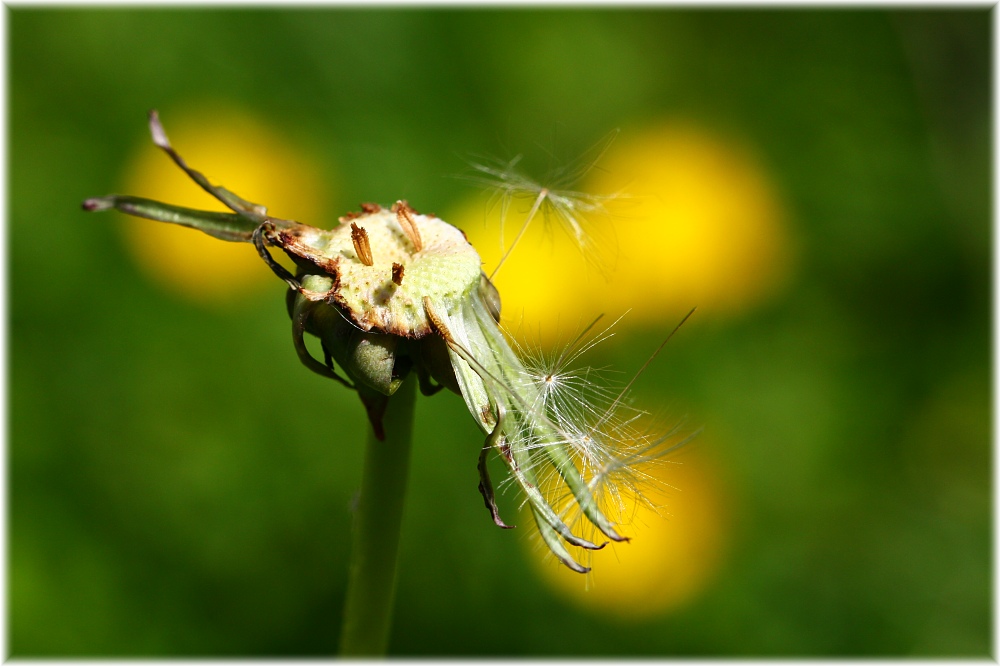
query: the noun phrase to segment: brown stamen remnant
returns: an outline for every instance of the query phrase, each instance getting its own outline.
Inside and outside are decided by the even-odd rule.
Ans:
[[[437,315],[432,308],[430,297],[424,296],[422,301],[428,318],[435,329],[439,332],[446,342],[451,343],[453,342],[453,338],[448,328],[441,319]]]
[[[365,229],[352,222],[351,225],[351,236],[355,250],[359,259],[365,266],[373,266],[373,258],[368,235]]]
[[[392,282],[399,286],[401,286],[404,274],[404,268],[401,264],[393,262],[392,267]]]
[[[422,241],[413,216],[414,212],[409,206],[406,201],[400,200],[396,202],[393,208],[400,226],[413,244],[415,251],[420,252],[423,247]]]
[[[380,205],[376,203],[362,203],[361,205],[362,212],[349,212],[339,218],[339,223],[345,223],[358,218],[380,212],[382,209]]]

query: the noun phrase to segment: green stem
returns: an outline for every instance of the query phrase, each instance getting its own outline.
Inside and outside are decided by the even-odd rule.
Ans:
[[[416,383],[412,379],[403,383],[390,399],[383,420],[385,439],[379,442],[370,429],[367,437],[361,490],[354,518],[352,552],[340,645],[340,655],[354,657],[363,656],[376,657],[385,655],[388,640],[395,588],[397,554],[411,445]]]

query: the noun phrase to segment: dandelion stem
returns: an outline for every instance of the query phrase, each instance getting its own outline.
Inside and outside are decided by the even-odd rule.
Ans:
[[[361,490],[354,518],[352,551],[340,644],[340,655],[344,657],[385,656],[389,636],[395,588],[397,555],[411,445],[416,381],[405,381],[390,398],[383,420],[385,438],[380,442],[370,430],[366,444]]]

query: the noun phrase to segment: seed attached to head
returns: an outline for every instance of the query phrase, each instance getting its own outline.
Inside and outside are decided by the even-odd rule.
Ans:
[[[415,223],[412,210],[406,201],[400,200],[392,207],[395,213],[400,226],[412,243],[416,252],[422,251],[423,247],[422,239]]]
[[[444,339],[449,346],[455,342],[448,327],[438,314],[434,311],[430,297],[424,296],[423,303],[426,315],[436,330]]]
[[[404,273],[404,268],[401,264],[394,262],[392,265],[392,282],[401,287]]]
[[[368,235],[365,229],[352,222],[351,225],[351,236],[356,253],[359,259],[365,266],[373,266],[373,258]]]

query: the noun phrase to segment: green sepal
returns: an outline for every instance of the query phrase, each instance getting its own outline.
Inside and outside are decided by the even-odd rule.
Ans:
[[[197,229],[218,239],[236,242],[250,242],[257,223],[238,214],[200,210],[171,205],[145,198],[123,195],[111,195],[85,200],[82,205],[83,209],[89,211],[100,211],[114,209],[130,215]]]
[[[400,337],[380,333],[355,331],[348,341],[345,353],[347,368],[351,375],[370,387],[387,396],[391,396],[401,384],[406,374],[397,369],[397,358],[396,351]]]
[[[563,445],[553,444],[552,446],[541,448],[545,455],[574,495],[578,505],[585,515],[604,535],[613,540],[619,542],[629,539],[620,535],[614,528],[612,524],[601,511],[590,489]]]
[[[440,336],[430,335],[420,339],[415,343],[416,351],[416,357],[424,372],[439,385],[461,396],[461,390],[452,365],[446,342]]]
[[[538,511],[533,504],[531,510],[540,534],[546,545],[557,559],[572,570],[582,574],[589,572],[591,568],[582,566],[574,560],[565,547],[560,541],[556,531],[540,516]]]

